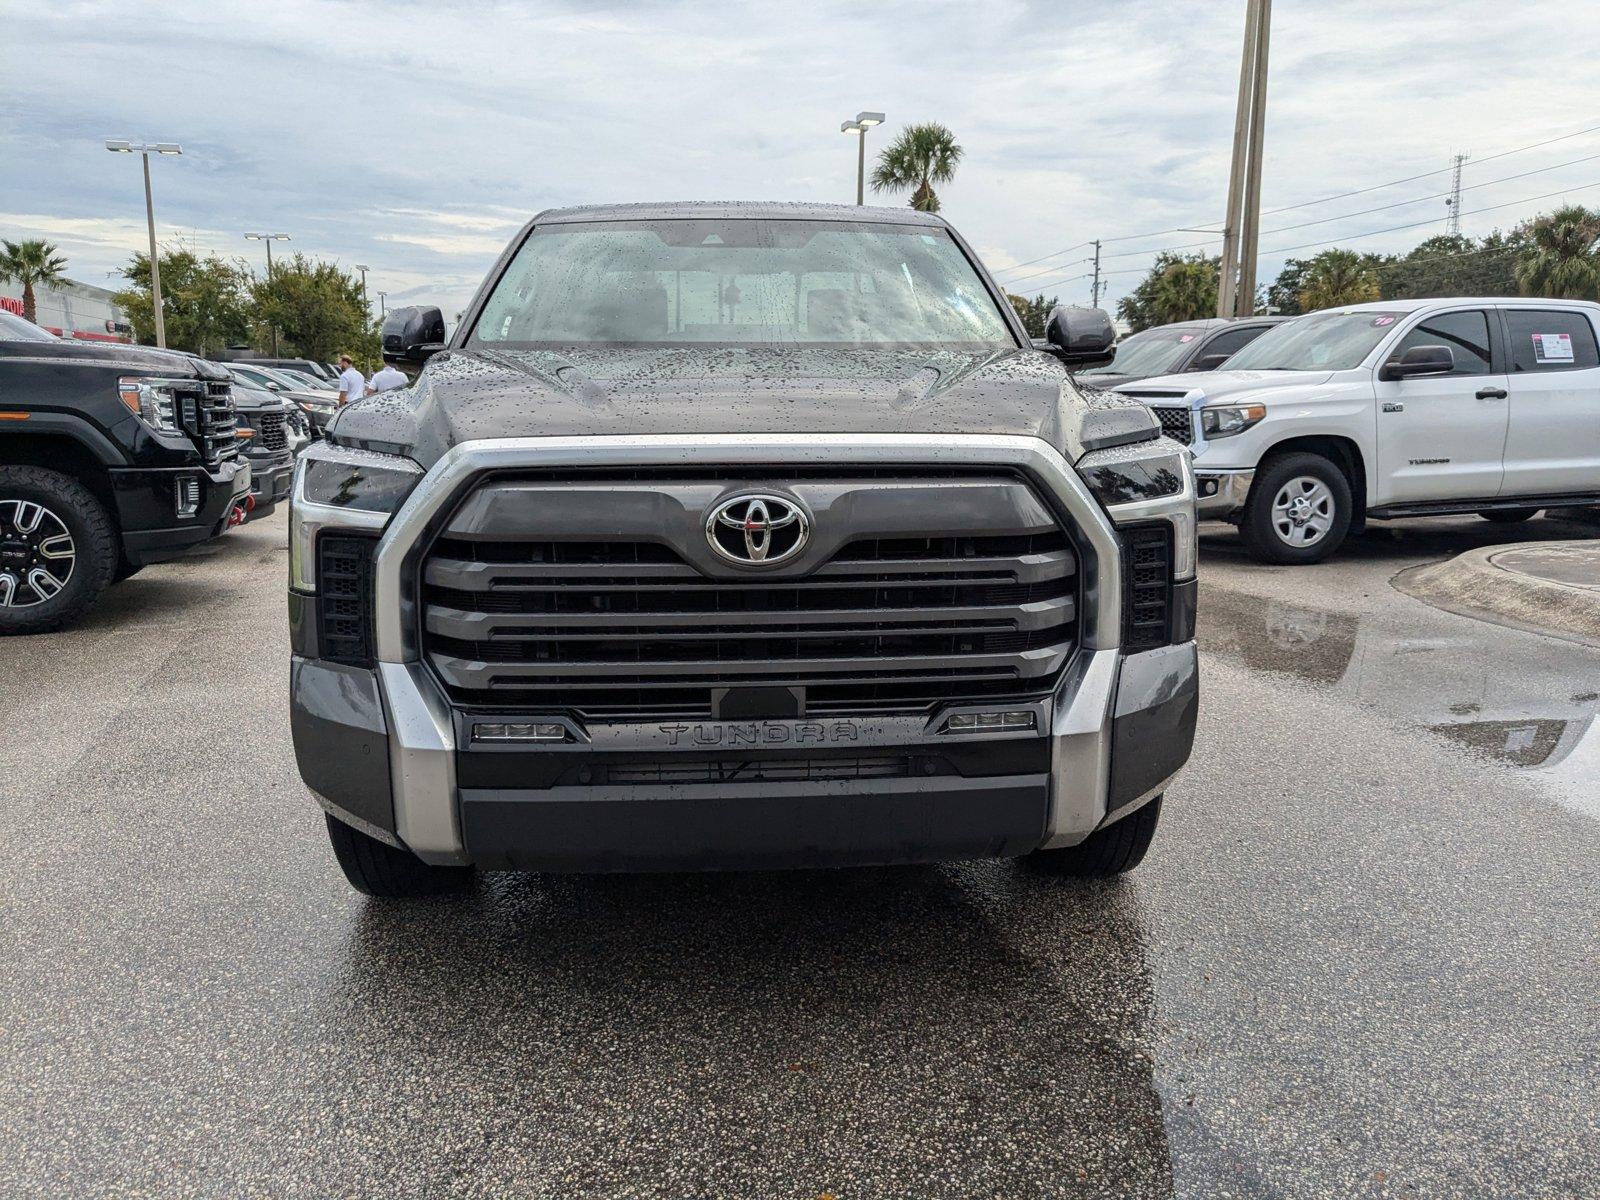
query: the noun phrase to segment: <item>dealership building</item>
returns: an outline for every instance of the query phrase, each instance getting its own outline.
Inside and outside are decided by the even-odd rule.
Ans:
[[[106,289],[64,279],[61,283],[35,286],[36,320],[40,326],[63,337],[102,341],[133,342],[132,330],[124,312],[114,303],[114,293]],[[0,309],[20,316],[25,312],[20,287],[7,283],[0,286]]]

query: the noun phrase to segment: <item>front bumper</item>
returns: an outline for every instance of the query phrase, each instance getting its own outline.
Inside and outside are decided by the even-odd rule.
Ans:
[[[1158,794],[1190,755],[1198,706],[1197,656],[1191,642],[1126,657],[1115,651],[1083,651],[1050,699],[1037,705],[1038,728],[1029,734],[938,734],[944,716],[787,722],[613,725],[574,730],[581,740],[553,746],[474,746],[468,731],[472,717],[450,706],[420,664],[381,664],[374,670],[296,656],[291,667],[291,724],[300,774],[325,808],[357,828],[434,862],[541,871],[678,870],[874,864],[1008,856],[1074,844]],[[765,765],[761,781],[685,782],[701,767],[731,759]],[[900,776],[841,778],[829,765],[892,761],[909,764]],[[799,748],[812,727],[825,744]],[[653,773],[669,781],[639,782]]]
[[[291,452],[286,451],[267,455],[250,456],[251,474],[250,494],[255,502],[246,519],[254,521],[270,514],[278,503],[288,499],[294,474],[294,459]]]
[[[1233,470],[1209,470],[1197,464],[1195,471],[1197,518],[1203,520],[1232,520],[1242,512],[1252,486],[1255,473],[1253,469]]]
[[[179,556],[187,549],[226,531],[233,508],[251,491],[252,472],[248,460],[234,459],[210,468],[113,469],[109,471],[125,559],[135,567]],[[178,503],[180,488],[192,488],[197,500],[192,515],[180,517]]]

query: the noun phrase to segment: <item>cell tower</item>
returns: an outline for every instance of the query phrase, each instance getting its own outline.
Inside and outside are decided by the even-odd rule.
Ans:
[[[1463,164],[1470,158],[1470,153],[1457,153],[1453,158],[1452,182],[1449,196],[1446,200],[1447,214],[1446,232],[1448,236],[1460,236],[1460,206]]]

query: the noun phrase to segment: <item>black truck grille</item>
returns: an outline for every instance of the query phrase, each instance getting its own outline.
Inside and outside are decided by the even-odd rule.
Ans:
[[[259,446],[272,451],[282,451],[287,449],[288,444],[285,426],[286,414],[280,412],[249,413],[243,418],[255,432],[255,441]]]
[[[362,664],[372,660],[372,574],[375,539],[369,536],[348,536],[323,533],[316,540],[319,636],[322,657],[333,661]]]
[[[209,464],[237,455],[236,414],[229,383],[196,380],[184,382],[173,389],[180,424]]]
[[[1152,406],[1151,410],[1157,417],[1163,434],[1185,445],[1189,445],[1193,440],[1192,410],[1185,407],[1163,407]]]
[[[806,714],[915,712],[941,702],[1034,697],[1048,692],[1076,647],[1077,561],[1070,539],[1052,524],[1016,534],[872,538],[847,541],[806,575],[711,577],[671,546],[656,541],[503,540],[447,530],[433,545],[422,569],[423,649],[453,698],[463,702],[534,707],[606,720],[712,714],[713,690],[732,687],[804,688]]]

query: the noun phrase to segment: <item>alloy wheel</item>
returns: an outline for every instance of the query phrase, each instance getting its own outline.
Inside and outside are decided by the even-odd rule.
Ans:
[[[1313,476],[1304,475],[1294,477],[1283,484],[1274,497],[1271,513],[1272,529],[1285,544],[1299,548],[1315,545],[1330,531],[1336,515],[1336,501],[1331,491],[1323,481]]]
[[[63,520],[49,508],[32,501],[0,498],[0,608],[29,608],[46,602],[60,593],[70,580],[76,561],[76,545]]]

